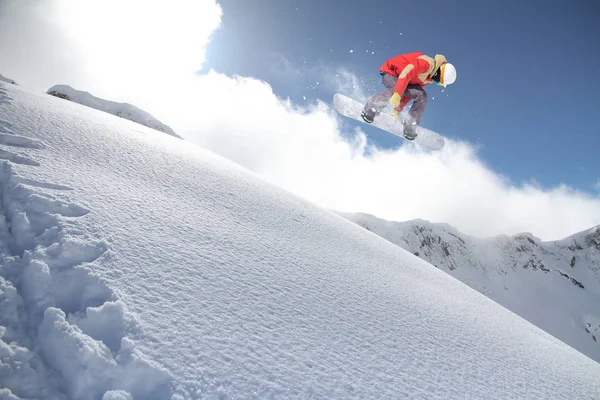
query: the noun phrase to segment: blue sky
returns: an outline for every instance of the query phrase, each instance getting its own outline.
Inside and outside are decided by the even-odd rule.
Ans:
[[[204,69],[259,78],[268,82],[278,96],[289,97],[300,104],[318,99],[330,101],[336,87],[327,84],[323,71],[343,68],[357,75],[367,95],[380,89],[378,69],[385,59],[404,52],[419,51],[429,54],[442,53],[458,68],[458,82],[444,90],[431,85],[427,87],[431,99],[422,124],[448,137],[466,140],[480,147],[479,154],[489,167],[516,182],[535,180],[545,187],[565,183],[581,190],[596,193],[600,174],[598,151],[600,147],[600,69],[600,47],[597,42],[600,37],[600,4],[596,1],[520,0],[490,1],[471,0],[451,1],[431,0],[421,7],[419,2],[393,1],[352,2],[337,0],[308,0],[302,1],[258,0],[248,1],[220,0],[223,10],[222,25],[212,36]],[[402,140],[368,127],[366,131],[373,142],[384,147],[398,147]],[[290,73],[290,67],[299,69],[294,73]]]

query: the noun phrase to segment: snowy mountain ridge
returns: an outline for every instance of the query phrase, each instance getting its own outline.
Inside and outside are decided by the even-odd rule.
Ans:
[[[499,303],[597,361],[600,361],[600,225],[557,241],[544,242],[529,233],[489,238],[479,238],[463,234],[448,224],[437,224],[422,220],[399,222],[386,221],[367,214],[355,213],[338,213],[347,219],[416,255]]]
[[[127,119],[168,134],[181,139],[181,137],[174,132],[172,128],[159,121],[150,114],[128,103],[120,103],[107,100],[94,96],[88,92],[76,90],[67,85],[55,85],[48,90],[47,93],[54,96],[68,100]]]

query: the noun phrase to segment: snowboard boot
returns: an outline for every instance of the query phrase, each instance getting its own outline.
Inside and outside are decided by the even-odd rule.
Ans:
[[[417,124],[409,119],[405,119],[403,122],[403,129],[404,127],[403,136],[408,140],[414,140],[417,136],[416,129],[417,131]]]
[[[371,108],[367,110],[363,110],[361,113],[361,116],[364,121],[365,122],[371,124],[373,121],[376,114],[376,110],[373,108]]]

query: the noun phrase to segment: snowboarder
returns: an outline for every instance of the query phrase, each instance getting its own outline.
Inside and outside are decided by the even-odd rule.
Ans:
[[[407,116],[403,121],[404,135],[408,140],[413,140],[417,137],[416,129],[421,120],[427,104],[427,94],[423,87],[428,84],[435,82],[439,85],[444,87],[455,82],[456,78],[456,69],[452,64],[448,63],[444,55],[438,54],[433,58],[419,52],[398,55],[388,60],[381,66],[380,71],[383,85],[388,89],[370,97],[365,105],[361,116],[365,122],[372,123],[375,117],[380,114],[389,101],[393,108],[391,115],[397,119],[399,114],[410,101],[415,100]]]

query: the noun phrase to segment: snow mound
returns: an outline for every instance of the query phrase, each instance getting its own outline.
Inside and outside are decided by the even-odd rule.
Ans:
[[[539,399],[600,398],[600,365],[419,258],[336,215],[273,186],[244,169],[197,146],[74,103],[0,84],[0,113],[15,138],[0,137],[0,148],[11,154],[0,161],[0,327],[0,378],[5,398],[84,399],[316,398]]]
[[[175,137],[180,138],[170,127],[159,121],[150,114],[128,103],[120,103],[98,98],[87,92],[74,89],[67,85],[55,85],[47,91],[48,94],[71,101],[124,118],[168,134]]]
[[[2,81],[11,84],[17,85],[17,83],[13,80],[9,78],[5,77],[0,74],[0,81]]]

